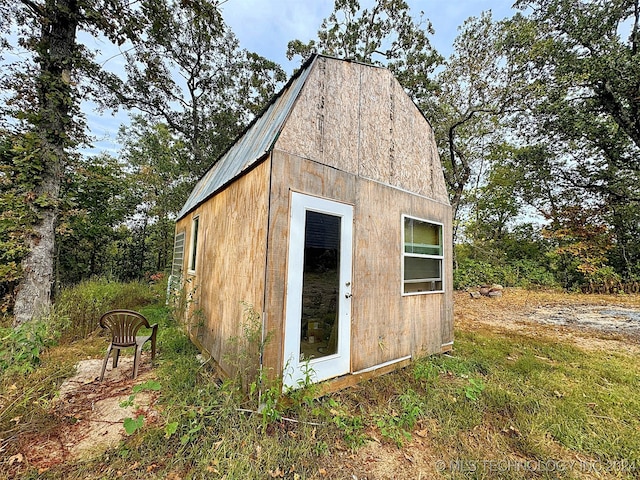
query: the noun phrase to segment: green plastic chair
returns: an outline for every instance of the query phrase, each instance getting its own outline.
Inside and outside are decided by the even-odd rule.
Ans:
[[[147,319],[140,313],[130,310],[113,310],[104,314],[100,319],[99,323],[102,328],[109,330],[111,337],[111,342],[107,350],[102,366],[100,381],[103,380],[109,357],[113,351],[113,368],[117,367],[120,350],[126,348],[135,347],[133,375],[133,380],[137,377],[142,348],[145,342],[151,340],[151,347],[152,363],[155,357],[156,349],[157,324],[150,325]],[[151,330],[151,335],[137,335],[139,330],[144,327]]]

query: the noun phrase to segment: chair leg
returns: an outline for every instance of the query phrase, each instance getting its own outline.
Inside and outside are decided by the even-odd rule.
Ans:
[[[115,369],[117,366],[119,358],[120,349],[118,348],[117,347],[114,351],[113,358],[113,368]]]
[[[102,368],[100,377],[100,381],[102,381],[104,377],[105,372],[108,360],[111,353],[112,348],[110,345],[107,350],[107,352],[102,364]]]
[[[153,364],[153,360],[154,361],[156,353],[156,337],[154,334],[151,339],[151,359]]]
[[[134,361],[133,380],[137,377],[140,359],[141,357],[142,345],[140,345],[136,347],[136,349],[134,357]]]

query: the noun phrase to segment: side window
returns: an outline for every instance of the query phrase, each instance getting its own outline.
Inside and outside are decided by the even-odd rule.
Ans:
[[[174,248],[172,265],[171,270],[171,275],[178,277],[182,274],[183,267],[184,263],[184,249],[185,231],[181,231],[175,235],[174,244]]]
[[[199,221],[199,217],[194,217],[192,221],[191,237],[190,246],[189,260],[188,269],[190,273],[195,273],[197,256],[198,236]]]
[[[441,224],[431,222],[403,215],[403,294],[416,294],[443,291],[443,228]]]

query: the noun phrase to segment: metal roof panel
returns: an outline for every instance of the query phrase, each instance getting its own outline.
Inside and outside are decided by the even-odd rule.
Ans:
[[[260,116],[256,118],[243,134],[202,177],[197,183],[178,215],[179,220],[223,187],[249,169],[267,153],[270,152],[308,76],[314,62],[310,60],[301,70],[279,93]]]

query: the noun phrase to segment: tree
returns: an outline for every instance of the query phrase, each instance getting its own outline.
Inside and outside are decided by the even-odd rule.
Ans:
[[[569,0],[522,0],[515,5],[531,11],[529,16],[516,15],[512,21],[511,37],[507,38],[516,60],[534,78],[540,95],[530,106],[527,117],[523,117],[522,130],[531,141],[546,145],[548,153],[544,170],[552,171],[556,181],[570,185],[569,191],[581,191],[581,200],[575,204],[587,209],[597,209],[613,230],[610,257],[617,258],[616,264],[623,278],[628,280],[640,270],[637,242],[634,238],[637,207],[640,201],[640,22],[640,5],[638,0],[589,1]]]
[[[486,180],[485,176],[491,169],[489,154],[493,145],[497,146],[503,143],[505,138],[509,138],[510,122],[514,115],[522,109],[530,94],[529,80],[524,69],[513,63],[511,53],[504,43],[506,23],[493,21],[491,12],[485,12],[479,18],[471,17],[464,22],[454,42],[454,52],[446,61],[436,80],[439,86],[434,98],[428,98],[418,103],[432,121],[438,144],[455,219],[460,221],[461,209],[464,205],[465,193],[472,183],[481,187]]]
[[[131,124],[120,129],[119,138],[123,147],[121,158],[129,170],[132,182],[132,191],[135,202],[128,213],[128,224],[130,228],[130,236],[124,244],[125,256],[130,259],[128,268],[122,270],[125,277],[138,279],[143,272],[163,272],[171,262],[173,246],[174,221],[179,211],[186,200],[193,184],[190,163],[189,149],[165,124],[154,122],[142,116],[133,116]]]
[[[24,232],[30,229],[35,219],[32,210],[28,208],[25,200],[28,190],[24,188],[25,181],[24,170],[18,163],[19,159],[13,150],[15,138],[7,134],[3,134],[0,141],[0,312],[5,313],[13,307],[15,290],[22,276],[22,269],[21,264],[28,251],[26,240]]]
[[[18,117],[28,123],[31,129],[22,136],[19,155],[26,161],[32,161],[32,184],[26,199],[38,219],[33,223],[28,242],[29,251],[22,261],[23,278],[17,292],[14,309],[15,323],[19,325],[46,309],[50,302],[53,273],[55,226],[58,210],[60,181],[69,150],[79,141],[75,135],[78,126],[73,116],[77,113],[77,95],[72,84],[72,75],[76,69],[80,50],[75,42],[77,27],[82,22],[80,5],[74,0],[65,0],[41,2],[23,0],[11,5],[5,0],[2,4],[2,11],[15,17],[24,35],[19,43],[32,52],[37,66],[37,72],[31,77],[25,73],[17,76],[14,85],[19,94],[27,93],[33,108],[25,107]],[[26,82],[23,87],[17,82]]]
[[[416,22],[411,15],[406,0],[377,0],[370,9],[362,9],[358,0],[335,0],[333,12],[322,23],[318,32],[318,41],[313,40],[306,44],[298,40],[289,41],[287,55],[289,59],[300,56],[304,59],[316,51],[328,55],[370,63],[384,65],[391,70],[403,86],[414,98],[426,95],[433,91],[435,86],[429,77],[443,58],[431,47],[428,35],[434,33],[431,23],[423,17],[424,11]]]
[[[489,172],[485,184],[470,192],[473,196],[473,211],[469,222],[466,227],[466,237],[480,243],[499,242],[503,240],[508,233],[510,228],[520,212],[521,206],[520,200],[514,193],[515,185],[518,180],[518,173],[508,165],[496,160]]]
[[[59,212],[61,183],[66,166],[77,145],[84,140],[84,124],[78,106],[80,100],[92,93],[83,79],[90,75],[94,79],[106,80],[99,65],[93,61],[93,54],[75,41],[80,29],[92,35],[101,35],[118,45],[138,39],[139,7],[128,0],[0,0],[0,31],[6,36],[10,31],[18,41],[10,45],[7,36],[2,38],[1,48],[18,47],[25,49],[19,59],[6,69],[1,81],[4,95],[8,100],[4,113],[5,128],[15,134],[14,151],[17,158],[16,162],[23,166],[24,187],[27,191],[25,198],[35,218],[27,238],[28,252],[22,263],[22,279],[16,295],[14,308],[15,324],[26,322],[47,309],[50,304],[54,267],[55,245],[55,227]]]
[[[72,284],[91,277],[108,274],[118,276],[114,246],[121,236],[120,227],[134,210],[135,203],[131,192],[135,184],[131,174],[125,171],[126,166],[108,154],[103,154],[80,159],[68,166],[61,192],[62,206],[56,230],[56,286]]]
[[[640,5],[638,0],[600,0],[587,2],[579,0],[520,0],[515,5],[521,8],[533,10],[528,20],[533,23],[536,43],[530,44],[535,56],[529,59],[537,65],[536,73],[551,93],[550,98],[560,103],[555,106],[569,109],[576,113],[580,111],[599,112],[615,122],[636,146],[640,147],[640,56]],[[622,36],[625,31],[629,31],[625,41]]]
[[[259,112],[287,76],[280,66],[254,53],[241,49],[235,36],[224,23],[216,4],[205,0],[187,2],[176,0],[145,0],[140,5],[140,27],[144,33],[134,40],[132,48],[124,52],[127,77],[124,81],[114,75],[109,82],[104,84],[112,107],[123,105],[127,108],[142,111],[156,121],[161,121],[175,133],[182,136],[191,153],[191,169],[194,180],[199,178],[233,141],[255,114]]]

